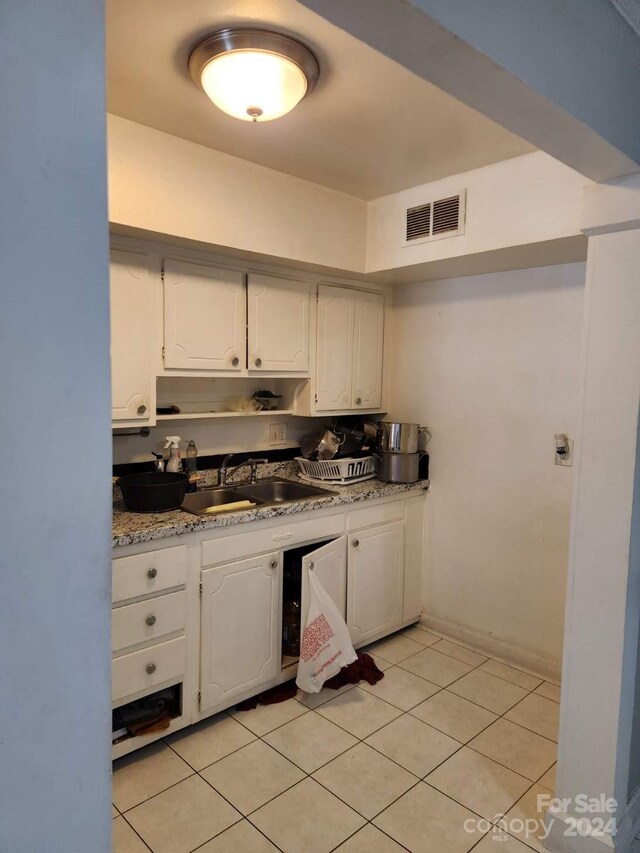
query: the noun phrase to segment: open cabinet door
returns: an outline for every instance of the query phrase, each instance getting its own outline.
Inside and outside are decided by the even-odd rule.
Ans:
[[[302,578],[301,607],[302,625],[304,626],[308,609],[308,570],[314,571],[322,586],[336,604],[342,616],[346,619],[346,569],[347,537],[343,536],[307,554],[302,559]]]

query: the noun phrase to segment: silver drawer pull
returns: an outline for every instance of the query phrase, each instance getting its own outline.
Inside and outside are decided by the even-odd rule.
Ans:
[[[157,569],[155,568],[149,568],[147,572],[147,576],[152,579],[156,577],[157,575]]]
[[[293,534],[291,532],[287,532],[287,533],[276,534],[272,536],[272,541],[276,541],[285,540],[291,538]]]
[[[156,621],[157,621],[155,615],[148,615],[146,619],[146,624],[150,626],[151,626],[155,625]]]
[[[354,539],[352,542],[352,546],[355,548],[358,548],[360,544],[359,540],[358,539]]]
[[[278,566],[278,561],[274,559],[270,563],[270,568],[272,569],[276,569]]]
[[[147,674],[151,675],[155,673],[156,669],[156,665],[154,663],[150,663],[146,666],[146,670]]]
[[[308,566],[309,570],[313,570],[315,566],[314,562],[309,562]]]

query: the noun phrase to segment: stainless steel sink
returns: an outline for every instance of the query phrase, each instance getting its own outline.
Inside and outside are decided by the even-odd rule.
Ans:
[[[188,493],[185,497],[181,509],[196,515],[214,514],[223,511],[222,507],[241,501],[249,501],[258,506],[273,505],[285,503],[307,498],[330,496],[337,493],[322,488],[286,480],[270,479],[259,481],[254,484],[247,483],[235,484],[225,487],[217,487],[204,489],[196,493]]]
[[[196,515],[205,515],[210,513],[216,508],[242,501],[250,500],[254,504],[260,505],[264,502],[245,493],[241,493],[233,489],[223,487],[221,488],[208,489],[193,493],[186,494],[182,504],[181,509]]]
[[[255,484],[244,484],[233,487],[235,491],[254,500],[259,500],[267,504],[278,504],[306,498],[330,496],[336,493],[325,489],[301,483],[284,480],[273,479],[260,481]]]

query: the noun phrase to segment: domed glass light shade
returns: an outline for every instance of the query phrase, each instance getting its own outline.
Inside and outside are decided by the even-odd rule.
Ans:
[[[306,46],[289,36],[262,30],[226,29],[208,36],[193,49],[189,61],[190,73],[195,82],[202,87],[213,103],[227,114],[244,121],[269,121],[289,113],[314,87],[320,74],[316,58]]]

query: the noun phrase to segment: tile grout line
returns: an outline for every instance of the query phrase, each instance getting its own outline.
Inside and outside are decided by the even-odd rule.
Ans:
[[[199,774],[188,765],[191,772],[185,777],[173,783],[149,796],[125,810],[120,812],[121,816],[124,816],[136,808],[148,802],[154,798],[176,786],[190,778]]]
[[[150,849],[144,840],[135,829],[126,817],[126,814],[157,796],[195,775],[199,776],[203,781],[233,808],[241,816],[234,823],[222,830],[224,832],[246,819],[257,831],[278,849],[281,849],[267,836],[249,819],[249,815],[253,814],[306,779],[310,779],[318,784],[352,811],[360,816],[365,822],[365,824],[349,836],[341,841],[335,849],[343,844],[369,824],[374,826],[373,821],[383,813],[402,797],[422,782],[437,790],[439,790],[426,781],[427,777],[447,761],[460,751],[463,747],[467,746],[478,755],[484,755],[468,745],[472,740],[500,719],[506,718],[506,715],[529,696],[536,693],[536,691],[547,679],[542,679],[533,688],[527,689],[516,683],[490,672],[486,672],[486,674],[526,691],[524,695],[515,703],[500,714],[496,714],[496,712],[466,698],[450,691],[451,695],[463,700],[469,702],[475,706],[496,715],[496,719],[491,722],[477,732],[466,743],[458,741],[446,732],[442,732],[436,726],[432,726],[425,721],[412,715],[410,712],[420,705],[451,687],[455,683],[471,673],[479,669],[490,660],[495,660],[499,663],[504,663],[488,656],[484,658],[480,663],[473,665],[461,660],[446,652],[434,649],[443,655],[471,667],[467,672],[455,679],[445,686],[437,685],[417,673],[413,673],[409,670],[405,670],[402,664],[411,658],[426,650],[434,647],[442,640],[450,642],[456,645],[455,641],[449,639],[449,638],[437,635],[429,631],[425,631],[439,637],[435,642],[404,658],[396,663],[387,660],[383,655],[379,655],[380,658],[390,665],[388,669],[396,668],[409,673],[420,678],[427,683],[438,687],[437,691],[408,709],[399,708],[390,702],[374,693],[362,688],[363,692],[385,703],[398,712],[396,717],[371,731],[363,737],[360,737],[322,714],[318,713],[320,708],[333,701],[341,695],[351,691],[344,691],[326,699],[314,708],[310,708],[306,706],[295,697],[293,697],[303,708],[302,712],[295,717],[279,725],[260,735],[257,734],[226,710],[223,713],[234,720],[253,736],[253,740],[233,750],[225,756],[222,756],[199,770],[197,770],[173,748],[172,744],[163,739],[161,741],[164,745],[168,746],[177,757],[186,764],[191,771],[186,777],[156,793],[126,810],[122,812],[114,805],[118,814],[116,816],[120,816],[124,817],[127,824],[141,840],[149,850]],[[368,819],[334,793],[321,782],[314,778],[312,774],[317,772],[358,745],[359,743],[369,747],[404,771],[409,773],[417,781],[392,801],[376,815],[372,818]],[[247,815],[245,815],[206,779],[201,774],[215,764],[249,746],[256,741],[260,741],[280,755],[303,773],[304,778],[284,789]],[[395,761],[373,745],[366,742],[366,739],[372,736],[393,722],[402,718],[404,716],[408,716],[461,744],[456,750],[428,771],[428,773],[421,777],[418,776],[412,771]],[[320,717],[356,739],[357,743],[350,746],[340,752],[309,773],[265,740],[265,737],[310,712],[315,712]],[[500,766],[502,766],[524,779],[530,783],[525,791],[509,808],[511,808],[525,796],[555,764],[557,760],[540,775],[534,782],[511,768],[507,768],[501,762],[487,756],[482,756],[488,760],[493,761]],[[549,738],[522,725],[511,720],[507,721],[548,741],[556,744],[556,742]],[[443,792],[437,791],[439,793],[473,814],[476,814],[473,810]],[[555,700],[538,693],[537,695],[542,698],[559,705]],[[399,844],[392,836],[389,836],[377,827],[374,827],[379,831]],[[481,837],[470,849],[474,848],[482,841]],[[222,833],[216,833],[210,840],[203,842],[205,844]],[[193,850],[199,849],[204,845],[200,845]],[[397,636],[404,636],[400,631]],[[358,685],[354,685],[351,689],[355,689]],[[413,628],[419,627],[414,624]],[[372,650],[371,653],[378,654]],[[531,676],[537,678],[540,676]]]
[[[134,833],[141,841],[148,850],[154,853],[153,849],[148,845],[144,839],[126,818],[124,814],[119,815],[124,819],[126,823],[131,829]]]

